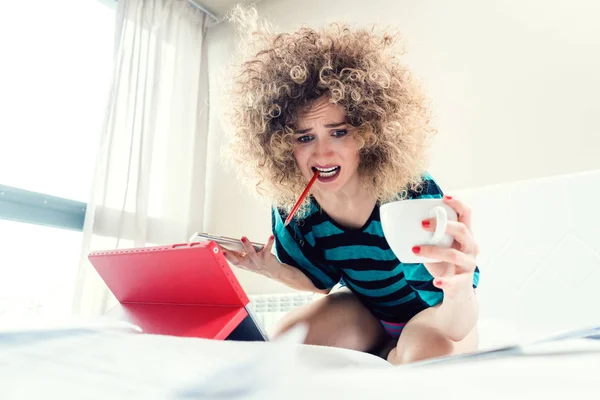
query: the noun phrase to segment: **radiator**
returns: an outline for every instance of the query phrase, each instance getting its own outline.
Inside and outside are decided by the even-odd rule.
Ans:
[[[270,334],[284,315],[296,308],[309,304],[322,297],[323,295],[312,293],[280,293],[276,294],[249,295],[250,301],[249,308],[251,309],[258,321],[266,332]]]

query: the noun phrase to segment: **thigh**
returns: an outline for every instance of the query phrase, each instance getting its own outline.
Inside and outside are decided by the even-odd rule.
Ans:
[[[460,354],[471,352],[476,350],[478,346],[478,337],[477,326],[461,341],[455,342],[445,336],[436,326],[435,319],[435,315],[438,305],[422,311],[410,320],[403,329],[396,346],[389,354],[387,360],[394,364],[403,364],[427,359],[437,357]]]
[[[311,304],[296,309],[287,314],[282,320],[274,333],[275,337],[283,333],[298,323],[307,323],[308,331],[305,343],[310,344],[344,348],[361,351],[370,351],[379,345],[386,335],[380,323],[356,297],[349,289],[343,288],[320,299]]]

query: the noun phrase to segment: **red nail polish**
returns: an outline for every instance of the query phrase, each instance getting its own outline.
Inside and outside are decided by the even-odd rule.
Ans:
[[[428,220],[423,220],[422,222],[422,226],[426,228],[430,226],[431,224],[432,223]]]
[[[242,237],[241,240],[242,242],[246,242],[247,240],[247,238],[246,237]]]
[[[270,238],[270,240],[273,240],[274,239],[274,235],[271,235]]]
[[[449,200],[452,200],[452,196],[446,195],[445,198]]]
[[[224,250],[222,254],[224,255],[222,256],[224,256],[228,255],[227,254]]]
[[[420,246],[414,246],[412,249],[412,250],[415,254],[419,254],[421,250]]]
[[[443,284],[442,280],[436,280],[435,284],[438,286],[442,286],[442,282]]]

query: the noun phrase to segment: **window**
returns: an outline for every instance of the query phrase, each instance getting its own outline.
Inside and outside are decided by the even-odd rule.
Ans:
[[[2,111],[0,123],[0,316],[16,314],[61,315],[70,313],[72,291],[80,255],[81,235],[85,206],[91,191],[96,151],[101,134],[112,69],[116,2],[93,0],[33,0],[26,2],[6,2],[0,14],[0,34],[4,61],[0,67],[0,104]]]

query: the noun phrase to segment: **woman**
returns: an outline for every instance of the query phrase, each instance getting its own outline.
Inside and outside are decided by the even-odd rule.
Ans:
[[[232,134],[229,152],[253,184],[274,202],[272,217],[273,234],[262,251],[256,252],[245,237],[241,238],[246,253],[224,250],[225,256],[233,265],[265,275],[295,289],[328,294],[314,303],[293,311],[282,322],[277,335],[298,323],[307,323],[309,328],[306,343],[340,347],[379,354],[395,365],[475,350],[477,346],[477,306],[474,290],[478,282],[479,272],[476,266],[477,245],[471,233],[470,210],[460,201],[445,195],[444,201],[458,212],[459,220],[448,224],[447,232],[456,239],[451,249],[423,245],[412,249],[416,253],[442,262],[428,265],[404,264],[391,254],[379,222],[379,206],[385,202],[409,198],[442,198],[442,191],[426,171],[429,140],[435,130],[431,127],[425,98],[408,70],[400,64],[392,48],[394,39],[389,35],[334,24],[322,30],[303,28],[293,33],[271,34],[267,28],[256,29],[252,42],[244,42],[244,48],[253,52],[236,72],[227,102]],[[300,210],[288,226],[283,222],[311,178],[318,172],[319,176]],[[421,229],[434,231],[435,220],[424,220]]]

